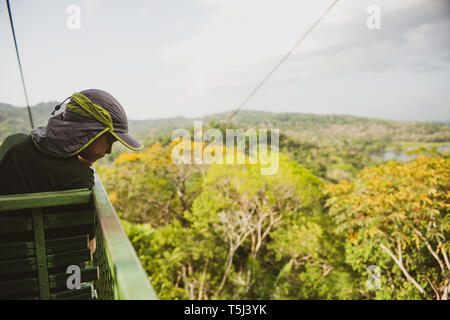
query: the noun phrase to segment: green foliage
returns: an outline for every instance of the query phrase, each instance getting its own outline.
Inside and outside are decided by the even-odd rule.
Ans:
[[[383,150],[388,142],[375,141],[371,139],[355,139],[351,140],[345,139],[331,143],[316,144],[309,142],[300,142],[294,138],[282,134],[280,137],[280,150],[288,154],[299,163],[305,166],[318,176],[329,182],[335,183],[344,180],[352,180],[360,170],[367,166],[375,165],[376,161],[370,158],[370,154],[376,151]]]
[[[184,222],[183,213],[190,208],[196,196],[200,192],[203,173],[201,166],[187,165],[174,165],[171,160],[171,146],[162,147],[161,145],[156,144],[141,153],[124,153],[117,157],[110,168],[102,167],[98,169],[111,200],[121,218],[131,221],[140,223],[147,222],[156,227],[165,225],[175,218]]]
[[[367,279],[365,271],[369,265],[376,265],[381,268],[383,276],[381,289],[374,292],[366,288],[361,293],[369,297],[400,299],[437,298],[444,296],[448,286],[448,275],[449,271],[448,256],[449,243],[447,239],[450,228],[449,210],[450,170],[450,160],[441,158],[420,157],[416,160],[406,163],[391,161],[378,167],[364,169],[355,181],[328,186],[330,212],[339,227],[337,231],[348,238],[345,247],[346,262],[352,266],[354,270],[360,274],[361,279]]]
[[[166,299],[307,299],[352,298],[350,268],[341,261],[332,258],[339,249],[335,246],[338,241],[331,235],[333,227],[322,211],[323,196],[322,189],[323,183],[309,171],[281,154],[279,172],[272,176],[261,176],[258,165],[243,165],[237,166],[215,165],[208,170],[203,180],[202,191],[196,198],[190,210],[184,210],[184,223],[174,217],[166,226],[152,228],[149,224],[141,225],[124,222],[125,228],[160,297]]]
[[[112,202],[123,220],[124,226],[160,298],[165,299],[429,299],[445,296],[448,265],[444,256],[448,251],[448,203],[449,177],[448,156],[433,149],[415,151],[428,156],[406,163],[390,162],[380,165],[369,156],[395,144],[396,135],[417,140],[433,139],[446,132],[447,127],[439,125],[404,124],[352,117],[272,116],[257,113],[243,117],[253,120],[246,123],[247,128],[264,120],[264,127],[273,128],[279,125],[289,131],[307,119],[312,122],[301,128],[300,134],[280,134],[280,168],[274,176],[261,176],[259,165],[174,165],[170,159],[173,144],[165,130],[170,130],[170,122],[166,122],[160,136],[147,136],[149,145],[142,153],[125,153],[119,151],[98,169]],[[376,265],[381,269],[380,290],[371,290],[367,285],[369,265]],[[208,126],[225,132],[226,126],[222,123],[211,121]],[[333,142],[324,136],[329,125],[333,127]],[[360,134],[352,136],[351,126],[358,128]],[[402,264],[397,264],[388,252],[400,259]],[[415,282],[407,279],[404,270]],[[179,118],[180,123],[189,119]]]
[[[261,176],[259,165],[214,165],[208,168],[173,168],[167,158],[171,148],[156,145],[141,154],[124,154],[117,158],[112,169],[104,169],[101,173],[105,184],[114,188],[110,193],[113,202],[126,220],[124,226],[159,296],[163,299],[430,299],[444,296],[446,285],[449,219],[448,215],[449,159],[422,157],[407,163],[390,162],[378,166],[364,168],[355,180],[326,185],[309,170],[281,153],[278,173],[272,176]],[[190,204],[181,210],[179,182],[172,180],[181,173],[188,178],[182,186],[193,195]],[[164,223],[156,223],[160,207],[147,206],[149,197],[166,199],[167,208]],[[377,265],[381,269],[380,289],[374,290],[367,286],[370,265]],[[141,215],[141,224],[131,219],[132,215]],[[404,269],[416,283],[407,280]],[[120,186],[120,179],[131,179],[124,184]],[[168,192],[172,192],[172,198],[164,198]],[[388,251],[402,263],[395,262]],[[121,210],[130,210],[126,215]]]

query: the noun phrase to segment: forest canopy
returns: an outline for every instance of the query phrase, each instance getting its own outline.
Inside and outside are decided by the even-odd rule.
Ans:
[[[355,170],[354,177],[335,182],[323,180],[318,172],[300,163],[290,151],[298,147],[284,149],[286,153],[280,153],[280,170],[273,176],[260,175],[258,165],[174,165],[170,159],[172,144],[155,144],[138,154],[120,154],[110,167],[98,167],[113,204],[123,221],[124,226],[160,298],[165,299],[440,299],[448,295],[450,265],[448,259],[449,202],[450,160],[439,152],[407,162],[392,161]],[[377,266],[376,288],[367,284],[375,276],[370,266]]]

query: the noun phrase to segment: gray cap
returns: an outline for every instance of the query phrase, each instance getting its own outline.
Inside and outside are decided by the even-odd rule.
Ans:
[[[112,95],[105,91],[97,89],[90,89],[75,93],[71,96],[71,100],[63,113],[57,114],[49,119],[47,126],[34,128],[31,133],[34,143],[40,150],[55,156],[72,156],[77,154],[104,133],[109,132],[117,138],[122,144],[135,151],[141,150],[143,146],[138,140],[128,133],[128,121],[124,110],[121,105]],[[81,99],[94,111],[98,113],[94,116],[89,112],[89,108],[78,105],[75,101],[79,101]],[[72,103],[76,109],[69,107]],[[54,109],[59,109],[61,104]],[[106,121],[102,121],[107,117]]]
[[[136,150],[140,150],[143,146],[138,140],[128,133],[128,124],[127,117],[124,110],[121,105],[112,95],[105,91],[97,89],[90,89],[79,92],[88,98],[94,103],[104,108],[110,115],[113,122],[113,130],[111,133],[123,144],[131,149]]]

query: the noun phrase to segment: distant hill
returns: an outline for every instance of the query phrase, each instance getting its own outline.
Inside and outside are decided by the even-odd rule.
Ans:
[[[28,133],[31,129],[27,108],[25,107],[16,107],[10,104],[0,103],[0,142],[10,134],[21,132]],[[39,126],[46,125],[49,117],[50,117],[54,107],[59,102],[49,102],[47,103],[41,103],[31,108],[33,119],[35,126]]]
[[[233,121],[233,127],[240,128],[255,128],[278,129],[286,135],[302,140],[316,143],[329,142],[343,138],[353,139],[358,138],[368,138],[375,140],[414,141],[429,142],[450,142],[450,125],[436,122],[405,122],[359,117],[347,115],[325,115],[294,113],[274,113],[258,111],[244,111],[238,112]],[[194,120],[203,120],[203,127],[207,127],[210,121],[221,123],[229,117],[230,113],[219,113],[193,119],[183,117],[151,120],[130,121],[130,125],[141,139],[152,139],[158,136],[170,134],[176,128],[192,128]]]
[[[240,128],[257,128],[278,129],[285,134],[304,141],[310,141],[315,143],[328,142],[344,137],[353,138],[365,138],[401,141],[450,142],[450,125],[436,122],[403,122],[359,117],[347,115],[323,115],[296,113],[273,113],[258,111],[251,111],[243,110],[236,115],[233,120],[233,126]],[[175,128],[184,128],[189,129],[193,127],[194,118],[178,117],[172,118],[140,120],[129,120],[130,131],[144,141],[152,141],[158,137],[170,135]],[[0,102],[0,141],[12,133],[23,132],[30,132],[30,126],[26,107],[17,107]],[[36,105],[31,108],[35,125],[40,126],[45,125],[50,117],[54,107],[59,102],[49,102]],[[219,123],[227,119],[230,113],[226,112],[200,117],[194,120],[203,120],[203,127],[207,127],[210,121]]]
[[[450,141],[450,125],[433,122],[405,122],[359,117],[348,115],[324,115],[293,113],[270,113],[245,111],[237,114],[234,121],[236,124],[247,123],[251,126],[259,123],[260,127],[276,128],[278,127],[287,134],[303,139],[320,141],[324,140],[331,141],[341,136],[352,138],[365,137],[370,137],[377,139],[388,138],[394,140],[414,141],[445,142]]]

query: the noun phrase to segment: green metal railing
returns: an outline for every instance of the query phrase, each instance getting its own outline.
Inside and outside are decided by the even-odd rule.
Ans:
[[[94,285],[99,299],[153,300],[158,298],[129,240],[109,199],[102,183],[97,173],[95,173],[95,185],[93,188],[93,200],[97,221],[97,230],[96,234],[97,248],[94,254],[94,265],[100,267],[100,277]]]
[[[76,226],[85,223],[92,224],[94,218],[96,223],[96,241],[97,247],[90,264],[99,269],[99,279],[94,281],[94,288],[98,299],[111,300],[152,300],[157,298],[148,276],[142,266],[123,228],[98,175],[94,173],[95,185],[92,190],[82,189],[52,192],[34,193],[4,196],[0,196],[0,210],[3,214],[0,218],[0,234],[23,231],[33,231],[35,235],[34,240],[31,244],[37,250],[33,250],[31,260],[36,256],[44,259],[35,263],[39,272],[36,276],[40,287],[44,286],[46,290],[40,289],[40,299],[51,299],[48,286],[49,276],[46,272],[46,240],[44,234],[44,226],[45,222],[42,216],[42,208],[47,208],[69,205],[77,205],[88,204],[86,213],[90,213],[89,221],[82,215],[73,216],[73,213],[66,213],[76,220]],[[8,241],[0,245],[3,250],[13,250]],[[16,214],[20,210],[31,210],[32,216],[27,212]],[[70,225],[69,221],[59,221],[66,225]],[[10,260],[2,260],[4,264],[9,264]],[[14,241],[24,241],[22,238]],[[8,256],[6,251],[2,256]]]

